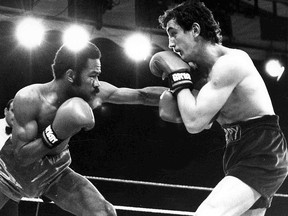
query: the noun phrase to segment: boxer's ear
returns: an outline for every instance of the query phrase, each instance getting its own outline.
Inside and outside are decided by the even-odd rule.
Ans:
[[[196,37],[200,35],[201,29],[200,25],[198,23],[194,22],[192,25],[192,30],[191,30],[194,37]]]
[[[72,83],[74,82],[76,75],[74,70],[70,69],[66,71],[66,76],[68,81]]]

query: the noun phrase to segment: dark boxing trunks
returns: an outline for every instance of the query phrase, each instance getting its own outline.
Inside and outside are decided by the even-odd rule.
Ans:
[[[67,149],[61,152],[60,154],[51,156],[47,156],[25,167],[21,166],[17,160],[14,155],[14,149],[11,140],[7,140],[5,144],[0,152],[0,188],[1,192],[11,199],[15,201],[19,201],[23,197],[38,197],[42,195],[51,185],[53,185],[70,164],[71,162],[71,158],[69,150]]]
[[[287,153],[287,145],[286,140],[279,126],[279,117],[275,115],[267,115],[262,117],[243,122],[239,122],[222,126],[225,132],[226,140],[226,148],[223,159],[223,166],[225,175],[234,176],[246,183],[262,195],[258,201],[250,209],[262,208],[266,208],[270,207],[273,196],[282,184],[287,175],[288,160]]]

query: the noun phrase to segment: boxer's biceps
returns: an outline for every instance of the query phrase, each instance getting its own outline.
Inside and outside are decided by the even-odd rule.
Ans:
[[[36,139],[38,134],[38,125],[36,121],[34,120],[32,121],[31,121],[22,126],[17,124],[14,124],[13,128],[12,137],[12,142],[18,145],[20,145],[28,143]]]

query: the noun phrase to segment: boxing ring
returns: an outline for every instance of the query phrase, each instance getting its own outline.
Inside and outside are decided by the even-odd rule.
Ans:
[[[95,181],[126,184],[133,185],[141,185],[151,187],[158,187],[166,189],[171,188],[177,190],[203,191],[210,192],[213,188],[208,187],[194,186],[183,185],[171,184],[152,182],[141,181],[122,179],[110,178],[100,177],[88,176],[84,176],[92,182]],[[119,210],[121,211],[136,212],[145,213],[145,215],[151,215],[155,214],[160,215],[177,215],[194,216],[195,212],[191,211],[186,211],[170,209],[154,208],[134,206],[120,205],[118,205],[114,203],[112,203],[117,211]],[[21,202],[29,202],[44,203],[44,201],[40,198],[22,198]],[[274,197],[283,198],[288,198],[288,194],[286,194],[276,193]],[[52,200],[50,203],[53,204]],[[39,205],[36,207],[39,208]]]

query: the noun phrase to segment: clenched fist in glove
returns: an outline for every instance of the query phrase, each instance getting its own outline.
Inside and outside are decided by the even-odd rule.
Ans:
[[[187,88],[191,89],[193,88],[193,84],[190,73],[190,66],[185,62],[175,53],[171,51],[161,51],[163,52],[159,52],[152,56],[149,65],[151,72],[156,76],[164,78],[168,77],[171,92],[174,96],[178,94],[182,89]]]
[[[89,130],[93,128],[95,123],[93,113],[90,107],[87,102],[80,98],[76,97],[69,99],[62,104],[57,111],[57,112],[52,124],[45,129],[42,134],[42,138],[44,145],[51,149],[57,147],[64,140],[76,134],[82,129]]]
[[[178,105],[176,99],[169,90],[165,90],[160,97],[159,106],[159,115],[162,120],[173,123],[183,123],[180,112],[179,113]]]

